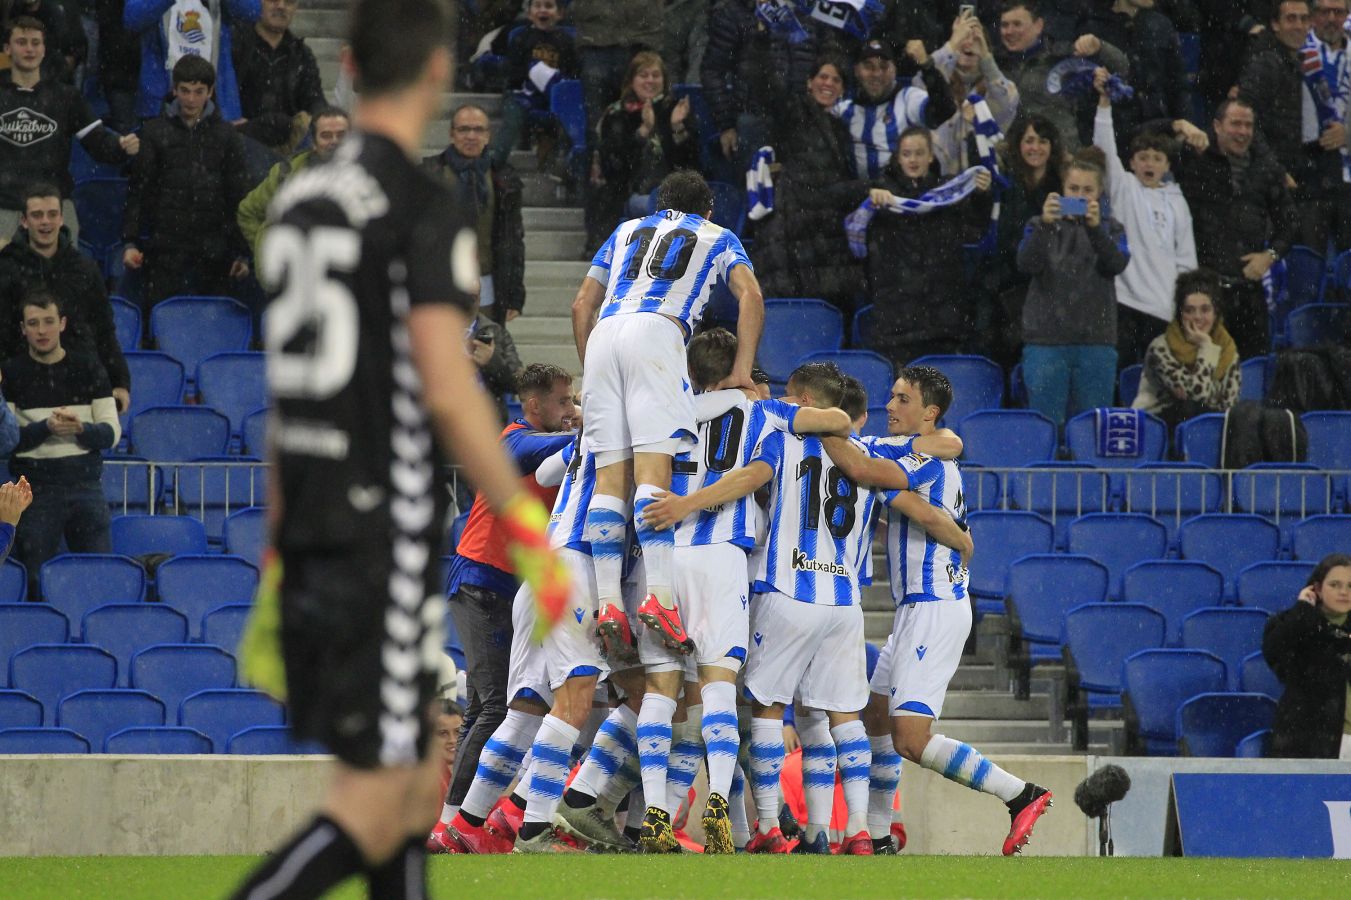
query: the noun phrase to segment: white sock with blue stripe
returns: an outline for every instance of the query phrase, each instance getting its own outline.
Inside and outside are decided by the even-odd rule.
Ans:
[[[702,705],[689,705],[686,720],[673,728],[673,743],[668,763],[667,778],[668,806],[674,820],[679,820],[682,806],[689,804],[689,791],[695,779],[704,750],[701,734]]]
[[[542,717],[510,708],[505,718],[482,748],[474,779],[461,806],[462,810],[481,819],[486,817],[494,805],[522,769],[522,763],[530,748],[543,721]]]
[[[621,578],[629,513],[629,505],[617,497],[596,493],[592,497],[586,513],[584,537],[591,547],[592,562],[596,578],[598,609],[609,602],[622,608],[621,589]]]
[[[902,757],[896,752],[892,735],[869,737],[872,754],[869,775],[867,824],[870,836],[874,839],[886,838],[890,833],[894,798],[901,774]]]
[[[526,786],[527,805],[524,818],[525,823],[550,823],[563,794],[570,769],[572,750],[579,737],[579,730],[551,714],[543,719],[533,745],[534,767]]]
[[[806,841],[811,842],[828,829],[833,809],[837,754],[825,712],[798,710],[796,717],[796,727],[801,743],[802,776],[807,815],[805,826]]]
[[[993,794],[1006,803],[1015,799],[1022,793],[1026,783],[1008,773],[992,763],[970,745],[936,734],[931,736],[921,756],[921,765],[942,775],[946,778],[976,790]]]
[[[872,753],[865,727],[859,719],[837,725],[830,730],[838,756],[838,766],[848,813],[847,835],[851,836],[867,829],[870,772]]]
[[[625,704],[612,709],[597,731],[593,742],[585,760],[571,784],[571,788],[597,799],[608,783],[621,769],[636,751],[636,734],[637,714]]]
[[[634,749],[625,763],[605,785],[597,799],[597,807],[606,817],[614,818],[619,806],[635,787],[641,785],[641,772],[635,743]]]
[[[739,750],[739,737],[736,707],[736,688],[733,682],[710,682],[701,688],[704,711],[701,723],[701,730],[706,752],[709,787],[710,793],[717,793],[725,799],[729,796]]]
[[[675,538],[673,529],[658,530],[648,525],[643,514],[647,506],[654,502],[656,494],[666,490],[651,484],[641,484],[636,487],[633,509],[636,534],[643,553],[644,572],[648,593],[655,595],[663,607],[672,608],[674,604],[672,596],[672,578]]]
[[[733,842],[738,849],[744,848],[751,836],[745,801],[746,777],[740,765],[736,764],[734,768],[728,797],[729,813]]]
[[[677,705],[674,699],[655,693],[645,693],[637,720],[636,735],[645,801],[648,807],[656,807],[669,813],[666,787],[672,740],[672,719]]]
[[[781,799],[780,779],[785,753],[782,720],[753,718],[751,724],[750,764],[752,793],[758,816],[757,830],[763,835],[780,826],[778,816]]]

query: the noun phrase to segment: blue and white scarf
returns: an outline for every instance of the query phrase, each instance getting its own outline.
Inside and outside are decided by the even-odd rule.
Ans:
[[[990,171],[993,179],[994,201],[991,214],[991,224],[982,237],[979,246],[981,252],[993,252],[997,234],[997,224],[1000,211],[999,195],[1009,186],[1008,180],[1000,173],[998,165],[997,146],[1005,138],[985,98],[981,94],[973,93],[966,98],[972,104],[974,115],[973,129],[978,156],[982,165]]]
[[[1102,65],[1099,62],[1081,57],[1071,57],[1063,60],[1052,68],[1048,74],[1046,82],[1046,90],[1052,95],[1080,96],[1090,93],[1094,90],[1093,81],[1093,72]],[[1109,75],[1106,86],[1109,99],[1114,103],[1131,99],[1134,94],[1133,88],[1117,75]]]
[[[1268,311],[1273,312],[1285,304],[1288,298],[1287,265],[1283,259],[1275,262],[1262,277],[1261,281]]]
[[[813,0],[799,0],[799,5],[809,8],[808,17],[842,31],[860,40],[868,39],[874,26],[886,11],[881,0]]]
[[[810,36],[797,17],[795,9],[795,0],[767,0],[767,2],[757,3],[755,7],[755,15],[767,28],[773,34],[782,36],[791,44],[798,44]]]
[[[1145,415],[1143,411],[1138,409],[1110,408],[1099,408],[1095,411],[1096,437],[1095,451],[1097,456],[1109,458],[1126,458],[1139,457],[1143,450],[1143,442]]]
[[[1344,116],[1339,112],[1337,100],[1346,100],[1342,95],[1345,86],[1337,83],[1339,74],[1336,67],[1328,57],[1326,45],[1310,30],[1299,53],[1303,78],[1317,115],[1320,134],[1330,125],[1344,121]],[[1351,153],[1344,144],[1340,149],[1344,182],[1351,183]]]
[[[867,230],[877,212],[884,211],[901,214],[925,214],[960,203],[976,191],[975,179],[977,174],[984,170],[985,166],[973,166],[951,179],[916,198],[895,198],[892,203],[880,208],[868,199],[845,218],[844,225],[851,252],[857,259],[867,257]]]
[[[774,185],[771,167],[775,162],[775,153],[771,146],[762,146],[753,156],[745,175],[747,195],[748,218],[752,221],[759,221],[774,212],[775,202]]]

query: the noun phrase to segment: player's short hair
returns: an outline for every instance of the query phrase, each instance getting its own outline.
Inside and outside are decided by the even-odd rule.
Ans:
[[[347,38],[356,70],[359,89],[365,95],[387,94],[412,85],[418,80],[437,47],[454,47],[454,18],[445,0],[356,0],[350,14]]]
[[[817,401],[832,406],[839,406],[844,392],[844,374],[836,364],[828,362],[802,364],[793,371],[788,380],[791,394],[798,394],[808,390]]]
[[[669,209],[699,216],[703,216],[713,209],[714,201],[712,190],[701,174],[692,170],[678,170],[666,176],[660,184],[657,194],[657,206],[658,210]]]
[[[19,321],[22,322],[24,318],[23,310],[31,305],[43,309],[54,307],[59,318],[65,315],[62,301],[56,293],[47,287],[38,286],[25,292],[19,305]]]
[[[337,106],[325,104],[321,106],[312,114],[310,126],[312,136],[317,129],[320,118],[339,117],[350,123],[350,116],[347,111]]]
[[[4,35],[5,44],[12,39],[14,31],[18,30],[35,31],[43,35],[45,41],[47,29],[44,23],[33,15],[21,15],[10,19],[5,26]]]
[[[560,382],[570,386],[573,380],[572,375],[559,366],[545,363],[532,363],[525,368],[517,379],[517,395],[523,399],[529,396],[540,396],[548,393]]]
[[[687,364],[691,382],[699,389],[706,390],[719,383],[731,373],[735,360],[737,348],[737,337],[725,328],[717,327],[703,332],[692,338],[687,349]]]
[[[758,385],[762,384],[766,385],[771,384],[771,379],[767,371],[758,365],[752,367],[751,372],[752,383]]]
[[[941,418],[952,404],[953,398],[953,390],[949,379],[939,370],[931,366],[912,366],[903,367],[897,374],[897,379],[904,380],[919,390],[921,401],[925,406],[938,406],[938,414],[936,418]]]
[[[172,70],[171,77],[172,86],[176,87],[181,84],[194,83],[204,84],[208,87],[214,87],[216,80],[216,71],[213,65],[203,57],[189,55],[181,58],[176,62]]]
[[[846,374],[842,377],[844,382],[840,406],[849,416],[852,421],[858,419],[868,411],[868,397],[866,389],[862,381],[851,375]]]
[[[38,181],[29,184],[23,191],[21,212],[26,212],[27,204],[30,199],[54,197],[60,200],[61,193],[58,187],[50,182]]]

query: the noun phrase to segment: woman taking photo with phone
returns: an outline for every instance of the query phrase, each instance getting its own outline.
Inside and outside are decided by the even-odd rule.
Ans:
[[[1275,758],[1326,758],[1351,760],[1351,655],[1351,632],[1348,628],[1348,615],[1351,611],[1351,555],[1338,553],[1325,556],[1314,569],[1294,606],[1267,621],[1263,642],[1263,656],[1286,688],[1278,703],[1269,755]]]

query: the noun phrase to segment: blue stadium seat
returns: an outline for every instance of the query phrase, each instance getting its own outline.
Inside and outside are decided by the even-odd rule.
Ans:
[[[111,536],[114,553],[133,558],[150,554],[204,554],[208,548],[206,536],[202,522],[188,515],[125,515],[113,517],[111,521]]]
[[[1307,516],[1336,512],[1331,478],[1309,463],[1256,463],[1234,474],[1231,487],[1231,492],[1234,509],[1273,518],[1285,534],[1292,532],[1295,522]]]
[[[714,201],[713,213],[711,219],[713,223],[728,229],[740,236],[744,229],[746,218],[746,193],[744,188],[718,181],[709,181],[708,184],[713,193]]]
[[[1244,360],[1240,364],[1241,375],[1239,399],[1260,402],[1265,399],[1268,372],[1271,365],[1271,356],[1261,356]]]
[[[179,712],[179,723],[184,726],[195,728],[208,736],[217,752],[225,752],[230,737],[247,728],[260,725],[285,725],[284,708],[262,692],[245,689],[208,689],[196,693],[183,700]]]
[[[162,300],[151,309],[150,329],[159,349],[181,362],[189,376],[195,376],[198,364],[204,359],[217,353],[247,349],[252,336],[251,314],[245,305],[230,298],[220,297],[181,296]]]
[[[109,298],[112,308],[115,330],[119,346],[125,352],[135,351],[139,346],[141,334],[141,315],[139,307],[122,297],[114,296]]]
[[[1186,420],[1178,425],[1175,443],[1181,448],[1185,460],[1203,465],[1208,468],[1220,468],[1220,454],[1225,418],[1223,413],[1208,413]]]
[[[1039,663],[1059,660],[1063,620],[1067,611],[1078,605],[1106,601],[1109,575],[1106,568],[1091,558],[1068,555],[1034,554],[1018,559],[1008,570],[1005,599],[1014,641],[1010,651],[1010,665],[1018,675],[1018,696],[1025,697],[1029,688],[1031,667]]]
[[[44,563],[40,571],[39,582],[43,597],[53,608],[65,613],[71,624],[71,638],[82,639],[82,618],[90,610],[108,603],[130,603],[144,601],[146,592],[146,571],[132,559],[112,554],[62,554]]]
[[[1069,553],[1090,556],[1107,567],[1110,577],[1108,597],[1113,600],[1121,599],[1123,576],[1129,568],[1143,561],[1165,558],[1167,547],[1167,534],[1164,526],[1149,516],[1138,513],[1090,513],[1069,522],[1067,549]]]
[[[1286,266],[1286,287],[1289,305],[1297,306],[1322,302],[1327,273],[1326,263],[1323,256],[1307,246],[1296,245],[1291,247],[1283,258]]]
[[[214,554],[200,555],[180,555],[165,561],[156,569],[156,583],[160,601],[184,613],[189,621],[191,639],[198,640],[201,636],[201,622],[207,612],[223,604],[251,603],[260,577],[258,569],[240,557]]]
[[[158,508],[164,497],[164,470],[157,468],[142,457],[119,456],[114,459],[105,459],[102,468],[102,481],[105,498],[109,504],[113,515],[148,514],[153,506]]]
[[[1124,468],[1161,460],[1168,448],[1168,429],[1162,420],[1148,413],[1143,414],[1143,421],[1140,450],[1138,456],[1126,457],[1109,456],[1100,454],[1096,445],[1099,418],[1119,411],[1106,408],[1082,412],[1070,419],[1065,426],[1065,440],[1071,456],[1074,460],[1099,467],[1112,468]]]
[[[90,752],[90,744],[84,737],[68,729],[58,728],[14,728],[0,730],[0,755],[9,754],[74,754]]]
[[[1122,688],[1122,669],[1125,658],[1141,650],[1161,647],[1164,641],[1165,623],[1163,615],[1146,606],[1124,603],[1087,603],[1075,607],[1065,614],[1062,637],[1063,654],[1067,667],[1067,685],[1069,689],[1067,716],[1073,723],[1073,746],[1079,750],[1086,750],[1088,743],[1088,720],[1091,710],[1119,708]]]
[[[1304,588],[1313,568],[1313,562],[1279,561],[1266,561],[1252,564],[1241,571],[1238,577],[1237,599],[1242,606],[1262,609],[1273,615],[1286,610],[1296,602],[1299,592]]]
[[[69,638],[69,622],[64,614],[48,605],[39,603],[0,604],[0,664],[7,664],[12,654],[29,645],[40,643],[64,644]]]
[[[766,299],[764,333],[773,336],[773,340],[763,342],[759,350],[758,362],[774,382],[785,382],[802,357],[814,352],[840,349],[844,331],[843,316],[837,307],[818,299]]]
[[[1287,346],[1291,348],[1309,347],[1331,340],[1343,333],[1348,308],[1347,304],[1312,303],[1293,309],[1287,316],[1285,322],[1285,337]]]
[[[1122,680],[1126,710],[1128,744],[1132,751],[1167,756],[1177,755],[1177,711],[1186,700],[1200,693],[1226,690],[1227,672],[1224,661],[1209,652],[1183,649],[1153,649],[1140,651],[1128,657],[1123,664]]]
[[[1056,426],[1047,418],[1034,410],[1008,410],[992,409],[974,412],[961,419],[955,430],[960,434],[964,443],[963,460],[980,465],[1006,467],[1016,467],[1054,459],[1057,445]]]
[[[253,507],[237,511],[226,517],[223,528],[223,538],[226,552],[243,558],[255,566],[260,566],[262,552],[265,541],[266,511],[260,507]]]
[[[1050,518],[1056,530],[1056,544],[1062,547],[1067,544],[1069,523],[1083,514],[1103,511],[1109,508],[1111,494],[1107,472],[1098,469],[1088,468],[1080,463],[1064,463],[1053,462],[1032,464],[1033,471],[1012,473],[1006,476],[1006,490],[1013,508],[1033,510]]]
[[[1264,694],[1206,692],[1193,697],[1182,704],[1177,713],[1178,723],[1179,752],[1184,756],[1233,758],[1239,741],[1259,730],[1270,728],[1274,719],[1276,702]]]
[[[1347,535],[1351,533],[1351,515],[1319,515],[1307,518],[1295,525],[1293,531],[1293,556],[1298,560],[1315,562],[1330,554],[1337,552],[1344,552],[1348,544]]]
[[[1206,562],[1220,572],[1225,578],[1225,600],[1234,600],[1237,595],[1237,575],[1248,565],[1277,558],[1280,544],[1280,533],[1275,525],[1261,516],[1242,514],[1203,514],[1184,521],[1179,530],[1179,548],[1184,559]]]
[[[1004,398],[1004,374],[1001,367],[988,358],[976,355],[926,355],[912,361],[909,365],[926,365],[939,369],[949,380],[953,389],[953,402],[943,415],[943,421],[951,427],[970,414],[979,410],[996,409],[1002,406]]]
[[[1351,411],[1321,411],[1305,413],[1301,418],[1308,435],[1308,461],[1319,468],[1333,470],[1351,470]]]
[[[208,612],[202,619],[202,642],[222,647],[233,654],[239,643],[247,618],[251,609],[251,604],[224,604]]]
[[[891,390],[895,379],[891,363],[884,356],[868,350],[827,350],[808,354],[797,361],[799,365],[809,363],[834,363],[846,374],[857,378],[862,382],[870,404],[885,406],[891,395]]]
[[[295,741],[289,728],[284,726],[270,725],[272,726],[253,726],[242,730],[229,737],[223,752],[242,755],[290,755],[302,752],[301,746]]]
[[[40,727],[43,725],[44,711],[41,702],[31,695],[23,691],[6,689],[0,691],[0,730],[12,728]]]
[[[161,726],[165,724],[165,705],[159,698],[141,690],[106,689],[78,691],[63,698],[59,703],[56,724],[60,727],[68,728],[80,734],[90,741],[92,747],[101,750],[107,737],[125,728],[136,726]]]
[[[133,655],[130,665],[130,685],[160,697],[171,711],[177,710],[183,699],[198,691],[213,688],[234,688],[236,681],[236,663],[232,654],[217,646],[200,644],[168,643],[148,646]]]
[[[868,347],[874,308],[872,304],[867,304],[857,309],[854,314],[851,323],[850,335],[851,339],[851,346],[858,347]]]
[[[980,564],[970,570],[969,590],[976,599],[978,612],[1002,614],[1008,568],[1017,560],[1025,556],[1051,553],[1054,548],[1054,529],[1050,521],[1035,513],[1024,511],[985,511],[970,513],[966,519],[974,541],[979,548]]]
[[[80,690],[114,688],[117,680],[117,661],[110,653],[98,647],[75,644],[35,644],[13,654],[9,661],[9,683],[11,688],[26,691],[42,703],[46,711],[45,720],[54,722],[58,703],[62,697]]]
[[[182,461],[225,454],[228,448],[230,433],[230,421],[219,412],[204,406],[160,406],[147,409],[134,416],[131,423],[132,450],[139,455],[158,462],[169,461]]]
[[[226,415],[234,435],[241,435],[245,418],[250,412],[267,405],[264,353],[242,351],[216,354],[203,360],[197,367],[196,384],[203,403]]]
[[[262,504],[266,497],[266,468],[261,461],[252,457],[203,457],[175,467],[177,508],[180,512],[202,521],[209,544],[220,544],[224,519],[230,512]]]
[[[1238,743],[1234,754],[1236,758],[1265,758],[1268,753],[1272,731],[1269,727],[1254,732],[1242,738]]]
[[[124,354],[136,390],[126,415],[130,418],[147,409],[160,406],[176,406],[182,404],[184,396],[185,371],[181,363],[167,354],[156,351],[132,351]]]
[[[883,407],[870,407],[867,411],[867,419],[861,433],[864,437],[885,437],[889,436],[887,416],[887,410]]]
[[[1226,664],[1229,689],[1237,691],[1240,681],[1242,660],[1251,653],[1260,649],[1268,614],[1265,610],[1225,607],[1211,607],[1198,610],[1185,617],[1182,630],[1184,647],[1205,650],[1221,658]]]
[[[106,738],[103,749],[107,753],[118,754],[181,755],[208,754],[213,751],[210,739],[197,730],[175,726],[134,726],[117,731]]]
[[[962,474],[964,486],[964,494],[968,510],[974,511],[991,510],[1001,510],[1005,505],[999,476],[996,472],[987,470],[978,465],[969,463],[962,466]]]
[[[0,566],[0,604],[22,602],[27,599],[28,576],[26,568],[20,563],[12,558],[7,558]]]
[[[1199,33],[1193,32],[1179,32],[1180,49],[1184,65],[1184,70],[1193,82],[1200,69],[1201,51],[1201,41]]]
[[[1182,622],[1185,616],[1200,608],[1220,605],[1223,597],[1223,576],[1210,566],[1200,562],[1179,560],[1155,560],[1139,563],[1126,571],[1123,577],[1122,599],[1126,602],[1144,604],[1161,612],[1167,621],[1166,645],[1182,646]]]
[[[1139,386],[1143,373],[1143,365],[1135,364],[1123,368],[1118,375],[1117,405],[1121,407],[1131,407],[1138,392]]]
[[[141,649],[156,644],[187,642],[187,618],[180,612],[160,603],[130,603],[126,604],[108,604],[92,610],[85,615],[83,625],[84,640],[109,652],[118,660],[119,687],[129,687],[131,658]]]
[[[1279,701],[1284,691],[1284,685],[1268,665],[1262,652],[1258,650],[1241,659],[1239,689],[1244,692],[1265,694]]]
[[[556,117],[575,152],[583,152],[588,143],[587,116],[581,82],[575,79],[562,79],[551,87],[549,95],[549,105],[551,113]]]
[[[78,218],[80,241],[88,245],[101,254],[113,246],[123,244],[122,228],[128,189],[128,179],[120,177],[92,177],[82,179],[75,185],[72,197]]]
[[[1167,529],[1170,542],[1174,541],[1181,522],[1195,515],[1220,511],[1225,495],[1223,477],[1199,463],[1166,463],[1146,464],[1116,475],[1127,512],[1146,514],[1160,521]]]
[[[264,458],[266,451],[266,427],[268,412],[267,407],[251,411],[244,419],[242,435],[242,452],[258,458]]]

